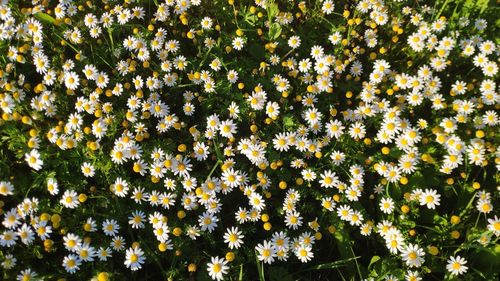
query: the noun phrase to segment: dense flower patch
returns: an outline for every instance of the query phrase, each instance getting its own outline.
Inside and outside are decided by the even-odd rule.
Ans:
[[[499,26],[495,1],[361,1],[193,0],[100,0],[16,1],[0,0],[0,211],[0,259],[3,279],[90,280],[182,280],[192,278],[203,280],[441,280],[445,279],[494,280],[498,277],[500,220],[496,212],[500,164],[499,135]]]

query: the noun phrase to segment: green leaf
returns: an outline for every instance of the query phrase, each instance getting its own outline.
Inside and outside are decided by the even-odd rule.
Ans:
[[[41,12],[34,14],[35,18],[43,22],[48,24],[55,25],[56,21],[56,19],[49,15],[45,13]]]
[[[275,266],[269,268],[269,276],[271,281],[293,281],[293,279],[286,268],[277,266]]]
[[[293,115],[289,114],[291,115],[285,115],[283,119],[283,123],[285,128],[293,128],[295,124],[294,120],[293,119]]]
[[[3,40],[1,41],[0,42],[0,50],[6,47],[8,47],[9,43],[7,40]]]
[[[113,30],[110,28],[107,29],[109,37],[111,43],[111,47],[112,51],[114,50],[114,46],[113,33],[112,35]]]
[[[274,19],[275,16],[278,15],[279,11],[279,9],[278,5],[273,2],[275,1],[269,1],[268,8],[267,7],[268,18],[270,19]]]
[[[474,268],[472,268],[473,271],[484,279],[486,280],[487,279],[485,275],[480,271]]]
[[[275,22],[276,23],[271,24],[269,31],[269,40],[274,40],[280,36],[282,31],[282,28],[280,24]]]
[[[40,252],[40,248],[36,247],[38,248],[34,248],[34,252],[35,256],[39,259],[42,259],[43,258],[43,254]]]
[[[243,281],[243,264],[241,264],[240,267],[239,277],[238,279],[239,281]]]
[[[494,273],[496,268],[500,265],[500,256],[492,249],[480,246],[471,245],[470,248],[475,249],[470,253],[471,263],[471,268],[475,268],[486,274]]]
[[[333,269],[345,266],[346,266],[351,263],[350,262],[360,258],[360,256],[359,256],[351,258],[345,259],[344,259],[329,263],[321,264],[308,268],[302,271],[318,270],[327,269]]]
[[[379,261],[381,259],[380,256],[373,256],[370,261],[369,266],[368,264],[368,269],[370,269],[372,265]]]
[[[491,1],[487,0],[477,0],[476,2],[476,6],[479,10],[480,15],[481,14],[487,9],[488,9],[489,3]]]
[[[246,22],[252,26],[255,26],[256,21],[257,23],[258,17],[256,15],[249,13],[247,13],[244,18],[245,22]]]
[[[335,232],[334,236],[337,241],[337,247],[343,260],[354,260],[356,259],[351,252],[351,248],[350,243],[351,239],[348,233],[347,233],[343,230],[339,230]],[[347,270],[348,274],[352,277],[354,277],[355,273],[355,266],[352,264],[347,264],[346,262],[345,266],[347,266]]]
[[[258,258],[258,253],[259,252],[255,251],[256,263],[258,271],[259,276],[259,280],[261,281],[265,281],[264,268],[263,264]]]

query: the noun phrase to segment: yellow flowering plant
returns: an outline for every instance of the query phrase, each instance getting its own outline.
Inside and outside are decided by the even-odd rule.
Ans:
[[[4,280],[406,280],[494,280],[498,279],[500,220],[497,213],[500,158],[498,126],[499,95],[498,70],[500,47],[497,1],[283,0],[96,0],[18,1],[0,0],[0,274]]]

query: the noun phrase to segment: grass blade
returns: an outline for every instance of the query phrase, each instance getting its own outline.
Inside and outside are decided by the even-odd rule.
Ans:
[[[258,254],[256,250],[255,252],[256,262],[259,276],[259,280],[261,281],[265,281],[264,268],[263,264],[259,261],[258,256]]]
[[[360,258],[362,256],[356,256],[356,257],[345,259],[339,260],[334,262],[321,264],[313,266],[295,273],[296,274],[309,271],[319,270],[330,269],[334,269],[345,266],[348,264],[352,261],[354,261]]]

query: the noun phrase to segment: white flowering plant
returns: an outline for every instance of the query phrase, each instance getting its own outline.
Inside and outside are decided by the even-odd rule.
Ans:
[[[467,1],[314,0],[296,1],[274,0],[38,0],[26,1],[0,0],[0,274],[3,280],[449,280],[498,280],[500,220],[495,208],[499,200],[500,137],[498,133],[500,28],[498,1]]]

